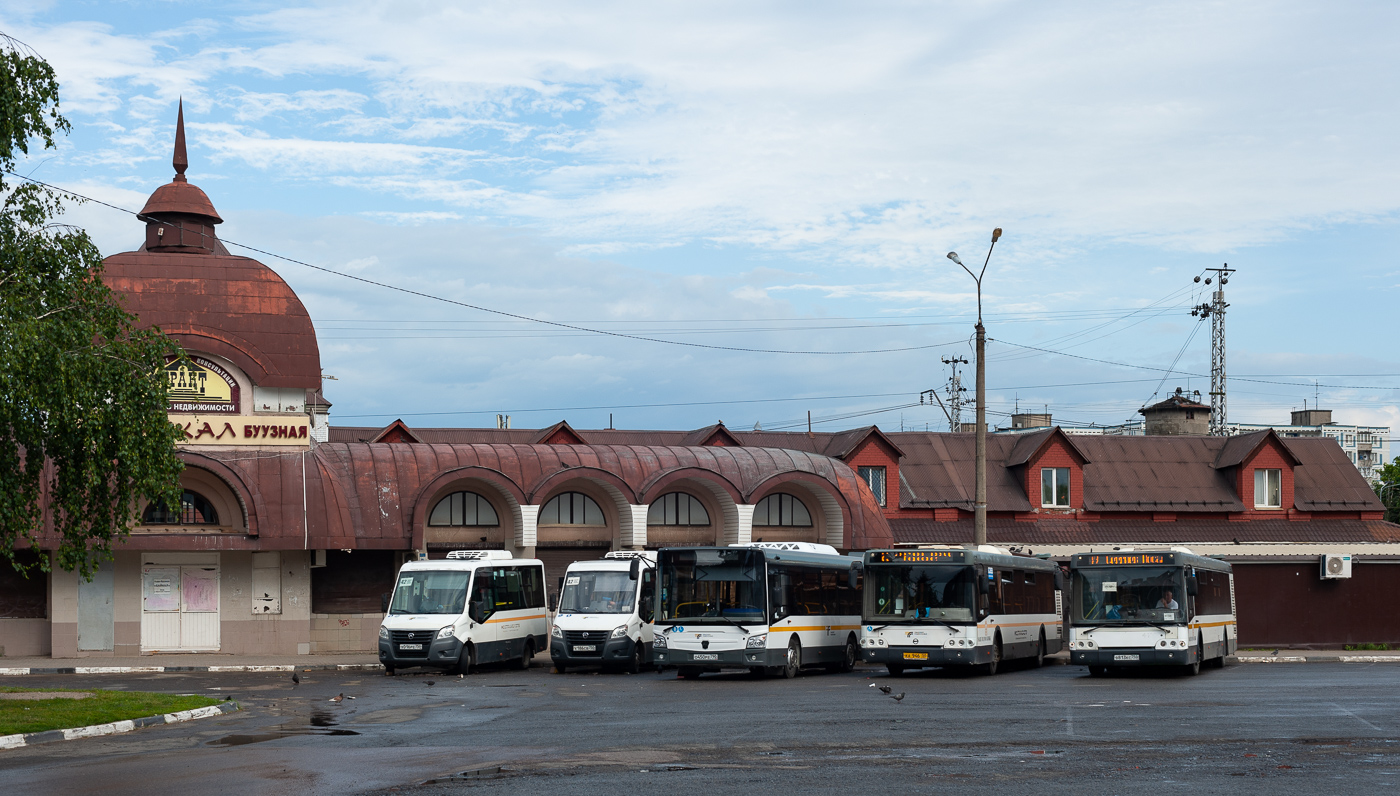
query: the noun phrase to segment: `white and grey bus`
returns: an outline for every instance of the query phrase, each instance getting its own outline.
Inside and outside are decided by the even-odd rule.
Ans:
[[[614,551],[607,553],[603,560],[577,561],[569,565],[564,576],[555,618],[551,630],[550,656],[557,672],[562,674],[572,667],[602,666],[637,673],[649,658],[652,641],[651,621],[655,605],[655,552]]]
[[[1100,676],[1115,668],[1161,665],[1178,666],[1188,673],[1197,675],[1202,665],[1223,667],[1225,656],[1236,651],[1237,641],[1232,567],[1227,562],[1195,555],[1181,548],[1165,551],[1126,551],[1080,554],[1071,557],[1072,587],[1070,618],[1071,663],[1087,665],[1092,676]]]
[[[1062,576],[1058,565],[1045,559],[1017,556],[999,547],[958,548],[875,550],[864,553],[865,579],[861,642],[865,662],[885,665],[891,675],[900,676],[905,670],[926,667],[976,666],[985,674],[994,674],[1003,660],[1027,657],[1042,665],[1045,655],[1061,650]]]
[[[536,651],[544,649],[548,634],[543,563],[534,559],[514,560],[508,551],[486,551],[452,551],[446,560],[413,561],[403,565],[379,633],[378,653],[387,675],[406,667],[432,667],[465,674],[477,663],[510,662],[527,669]]]
[[[831,671],[851,671],[857,659],[860,612],[860,558],[838,554],[831,546],[801,542],[761,543],[723,547],[669,548],[659,550],[657,600],[654,621],[653,661],[660,667],[677,667],[681,677],[694,678],[706,671],[745,669],[756,675],[771,674],[794,678],[803,668],[820,665]]]

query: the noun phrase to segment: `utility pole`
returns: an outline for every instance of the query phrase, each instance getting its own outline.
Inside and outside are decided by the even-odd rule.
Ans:
[[[1227,262],[1221,268],[1205,269],[1215,273],[1215,277],[1205,277],[1205,284],[1210,286],[1214,280],[1217,284],[1210,303],[1202,303],[1192,309],[1192,316],[1209,317],[1212,321],[1211,382],[1211,411],[1209,427],[1210,434],[1214,436],[1227,436],[1226,362],[1225,313],[1228,306],[1225,300],[1223,289],[1229,278],[1237,269],[1230,269]],[[1194,280],[1199,283],[1202,277],[1198,275]]]
[[[961,433],[962,429],[961,413],[963,404],[963,395],[967,389],[962,387],[958,370],[958,364],[968,364],[968,360],[964,357],[944,357],[940,360],[946,365],[951,365],[952,373],[946,387],[949,398],[949,409],[950,431],[954,433]]]
[[[985,408],[986,404],[985,385],[985,348],[986,336],[982,316],[982,281],[993,249],[1002,234],[1002,228],[996,228],[992,234],[991,243],[983,268],[976,275],[962,263],[956,252],[948,252],[947,257],[955,262],[973,277],[977,286],[978,320],[975,328],[976,336],[976,404],[975,459],[974,538],[974,544],[978,546],[987,544],[987,518],[986,427]]]

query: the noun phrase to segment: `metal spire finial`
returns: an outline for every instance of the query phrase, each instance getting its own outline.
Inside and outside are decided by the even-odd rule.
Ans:
[[[186,178],[184,174],[188,166],[183,117],[183,102],[181,97],[178,110],[177,125],[172,163],[176,172],[175,181],[184,182]]]

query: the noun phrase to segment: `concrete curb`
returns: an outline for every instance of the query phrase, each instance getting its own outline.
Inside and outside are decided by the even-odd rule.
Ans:
[[[0,676],[74,674],[189,673],[285,672],[304,671],[383,671],[383,664],[373,664],[241,665],[184,666],[76,667],[34,667],[0,668]]]
[[[35,733],[0,736],[0,750],[15,749],[49,742],[73,740],[131,732],[140,728],[177,723],[226,714],[240,710],[234,702],[218,705],[166,714],[76,728],[53,730]]]
[[[1235,655],[1226,657],[1226,664],[1309,663],[1346,663],[1351,664],[1360,663],[1364,664],[1381,663],[1400,663],[1400,656],[1354,655]]]

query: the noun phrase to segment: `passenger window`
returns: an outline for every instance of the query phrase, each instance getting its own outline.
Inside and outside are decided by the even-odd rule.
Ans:
[[[544,581],[542,568],[537,566],[527,566],[519,568],[522,581],[522,587],[524,599],[524,607],[531,608],[540,608],[545,606]]]
[[[477,622],[484,622],[495,610],[495,593],[493,587],[494,579],[490,570],[482,568],[475,571],[472,592],[468,608],[470,617]]]
[[[492,577],[494,588],[494,608],[498,611],[520,610],[526,607],[520,568],[516,567],[509,567],[494,570]]]

